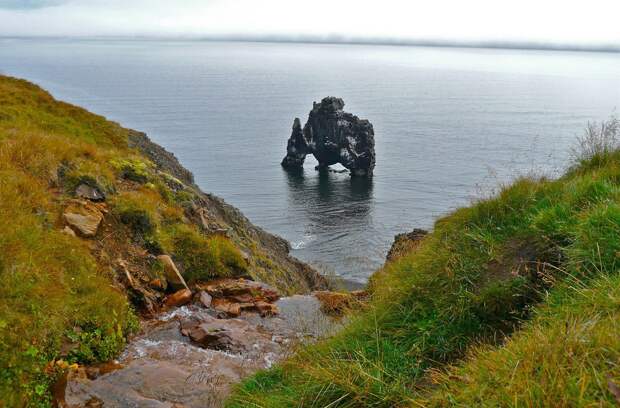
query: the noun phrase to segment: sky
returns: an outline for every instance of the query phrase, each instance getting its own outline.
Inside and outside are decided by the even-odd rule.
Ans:
[[[620,47],[620,0],[361,0],[71,0],[0,0],[0,36],[124,36],[191,37],[306,40],[402,42],[513,43],[554,44],[575,46]]]

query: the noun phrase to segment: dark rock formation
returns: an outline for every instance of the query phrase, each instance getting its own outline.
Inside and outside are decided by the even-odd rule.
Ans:
[[[313,154],[319,162],[319,168],[325,168],[333,164],[339,163],[351,171],[351,175],[360,176],[371,176],[375,165],[374,136],[373,126],[368,120],[360,119],[356,116],[343,111],[344,103],[342,99],[334,97],[326,97],[319,104],[315,102],[305,125],[302,130],[300,120],[295,117],[292,133],[287,144],[287,154],[281,164],[287,168],[298,168],[303,165],[306,155]]]
[[[304,138],[300,120],[296,117],[293,124],[292,133],[287,143],[287,154],[282,162],[282,166],[290,168],[299,167],[303,165],[305,158],[308,153],[308,146]]]

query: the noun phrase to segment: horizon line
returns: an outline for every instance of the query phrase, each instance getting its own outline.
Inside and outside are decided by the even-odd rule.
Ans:
[[[555,42],[492,40],[470,41],[446,40],[383,38],[349,37],[333,35],[325,36],[300,35],[296,36],[278,35],[260,35],[256,36],[248,35],[30,35],[24,36],[0,35],[0,39],[27,39],[102,40],[153,41],[237,42],[321,44],[346,45],[410,46],[415,47],[466,48],[520,50],[560,51],[620,53],[620,45],[602,44],[581,45],[577,44]]]

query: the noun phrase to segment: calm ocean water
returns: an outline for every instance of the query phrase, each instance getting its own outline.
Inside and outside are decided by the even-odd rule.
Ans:
[[[0,40],[0,73],[27,78],[50,90],[57,97],[83,106],[131,128],[142,130],[175,154],[194,173],[198,184],[241,209],[253,222],[292,241],[294,255],[331,272],[362,283],[382,262],[394,235],[416,227],[431,228],[433,220],[501,182],[532,170],[552,174],[565,167],[570,147],[588,120],[601,120],[620,108],[620,54],[384,46],[203,42],[49,40]],[[305,120],[313,102],[329,95],[345,98],[345,109],[375,124],[377,164],[373,180],[351,180],[347,174],[319,174],[314,171],[315,160],[309,158],[302,175],[288,175],[280,166],[294,116]]]

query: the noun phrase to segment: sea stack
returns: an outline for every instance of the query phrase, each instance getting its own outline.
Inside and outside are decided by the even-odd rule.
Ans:
[[[295,118],[291,135],[287,144],[287,154],[281,163],[284,168],[299,168],[303,166],[306,155],[313,154],[319,163],[319,169],[338,163],[349,169],[352,176],[372,176],[375,165],[374,136],[374,130],[372,125],[368,120],[360,119],[356,116],[343,110],[344,102],[341,98],[333,97],[326,97],[319,103],[314,102],[306,123],[302,130],[299,118]]]

